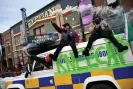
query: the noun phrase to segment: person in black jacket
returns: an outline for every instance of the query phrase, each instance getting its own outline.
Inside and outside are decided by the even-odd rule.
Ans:
[[[62,26],[65,28],[61,28],[56,25],[58,24],[56,24],[51,21],[52,24],[55,29],[62,35],[61,40],[59,45],[53,55],[52,53],[50,56],[54,61],[57,61],[58,56],[63,47],[66,46],[70,45],[74,53],[75,58],[78,58],[78,52],[76,46],[76,41],[78,40],[78,36],[75,31],[73,31],[69,23],[66,23]]]
[[[89,41],[87,45],[87,46],[83,52],[83,55],[88,56],[89,56],[89,51],[91,48],[94,41],[101,38],[107,38],[108,39],[117,47],[118,51],[119,52],[123,52],[123,51],[128,49],[128,47],[126,46],[124,46],[117,41],[113,35],[111,27],[110,28],[109,24],[107,24],[104,20],[99,17],[101,16],[98,16],[94,15],[93,20],[93,24],[95,24],[94,30],[92,32],[90,38],[89,36]]]

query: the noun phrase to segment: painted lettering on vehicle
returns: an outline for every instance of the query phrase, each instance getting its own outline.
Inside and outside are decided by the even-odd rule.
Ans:
[[[61,72],[61,70],[69,72],[67,71],[71,71],[71,69],[73,69],[80,68],[81,66],[80,62],[86,61],[87,63],[86,67],[87,66],[88,67],[92,66],[91,67],[98,65],[105,64],[107,64],[107,66],[112,66],[119,63],[125,63],[124,59],[124,55],[128,50],[125,51],[120,53],[117,52],[117,48],[113,46],[114,45],[110,43],[106,43],[106,44],[95,47],[94,46],[91,50],[93,51],[91,53],[90,51],[90,56],[86,57],[82,55],[82,53],[83,49],[80,49],[78,50],[79,54],[79,58],[76,59],[74,56],[73,52],[72,51],[66,52],[65,52],[61,54],[60,55],[57,62],[57,68],[58,72]],[[124,41],[120,43],[123,43],[123,45],[127,45],[127,42]]]

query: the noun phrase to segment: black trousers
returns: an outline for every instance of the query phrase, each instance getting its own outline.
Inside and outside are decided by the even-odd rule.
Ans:
[[[94,41],[101,38],[106,38],[110,40],[118,49],[123,46],[123,45],[118,42],[115,38],[112,33],[112,31],[108,31],[102,30],[98,33],[95,33],[90,36],[89,41],[85,50],[90,50]]]
[[[66,46],[70,45],[73,51],[75,58],[78,58],[78,52],[76,47],[76,43],[73,41],[61,41],[56,50],[54,53],[54,58],[57,59],[60,52],[64,46]]]
[[[47,63],[45,57],[44,58],[40,57],[38,57],[35,55],[31,55],[31,59],[43,64],[48,68],[50,67],[48,66],[52,66],[52,61]]]
[[[48,40],[48,41],[40,43],[41,44],[33,43],[36,44],[30,47],[29,45],[27,48],[28,53],[31,55],[37,55],[41,53],[43,53],[50,50],[57,48],[59,44],[59,42]]]

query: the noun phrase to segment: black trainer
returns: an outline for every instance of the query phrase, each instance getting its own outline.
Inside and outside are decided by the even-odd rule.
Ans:
[[[49,55],[52,60],[57,61],[57,57],[56,59],[55,56],[52,54]]]
[[[122,52],[128,49],[128,46],[123,46],[119,48],[118,51],[118,52]]]
[[[52,61],[49,62],[44,65],[49,69],[51,69],[51,66],[53,66],[52,63]]]
[[[89,56],[89,50],[84,50],[82,54],[86,56]]]

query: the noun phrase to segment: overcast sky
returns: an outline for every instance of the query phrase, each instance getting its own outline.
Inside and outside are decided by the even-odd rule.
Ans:
[[[54,0],[0,0],[0,33],[1,33],[7,30],[16,23],[20,21],[22,19],[21,14],[20,8],[24,7],[25,8],[27,9],[27,15],[29,15],[33,13],[49,3],[53,1]]]

